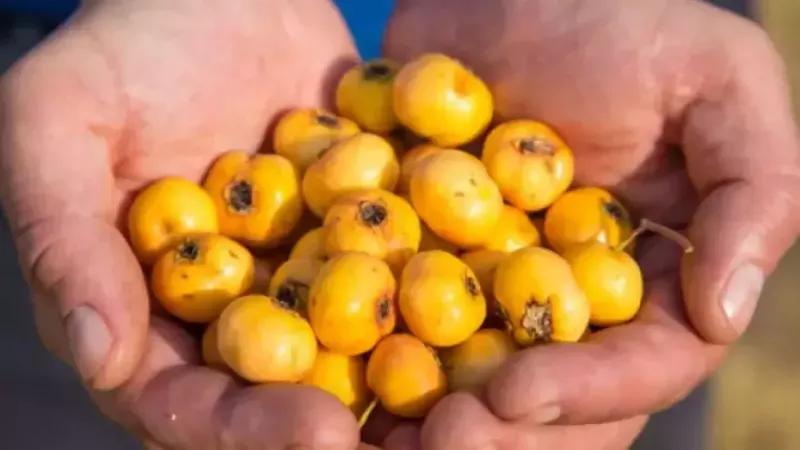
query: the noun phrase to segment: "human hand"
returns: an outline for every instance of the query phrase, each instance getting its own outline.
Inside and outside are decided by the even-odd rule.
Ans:
[[[719,366],[727,344],[741,336],[752,316],[764,280],[798,235],[800,180],[797,142],[788,89],[780,58],[764,33],[751,23],[699,1],[672,1],[502,0],[491,2],[464,0],[399,0],[385,40],[386,55],[402,62],[426,52],[441,52],[459,58],[487,82],[495,96],[498,119],[533,118],[552,124],[576,152],[576,183],[608,187],[631,207],[636,216],[649,218],[687,232],[696,250],[682,260],[679,247],[656,238],[640,240],[638,255],[647,283],[646,303],[633,323],[597,333],[587,343],[534,348],[519,353],[489,382],[486,405],[463,393],[445,398],[430,414],[420,432],[425,450],[452,448],[627,448],[642,421],[597,426],[659,411],[676,403]],[[413,429],[405,428],[404,437],[415,436]],[[396,433],[389,439],[404,442]]]
[[[200,366],[197,341],[172,321],[151,314],[143,273],[123,236],[120,218],[135,192],[150,181],[171,174],[199,180],[216,155],[232,149],[258,150],[268,126],[284,108],[324,104],[331,85],[346,65],[357,58],[347,29],[332,4],[325,0],[262,1],[174,1],[144,0],[125,2],[109,0],[87,3],[74,18],[2,77],[3,136],[0,160],[0,192],[27,277],[32,285],[38,330],[45,346],[77,369],[100,409],[155,448],[206,449],[281,448],[353,449],[358,445],[358,429],[351,413],[334,398],[316,389],[293,386],[245,387],[223,373]]]

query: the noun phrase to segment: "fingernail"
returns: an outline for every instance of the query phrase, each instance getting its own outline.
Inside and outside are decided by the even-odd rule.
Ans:
[[[103,366],[111,347],[111,334],[104,321],[94,308],[87,306],[81,306],[72,310],[65,319],[66,332],[75,365],[84,380],[91,380]]]
[[[750,263],[746,263],[734,271],[728,281],[721,303],[723,311],[732,327],[741,335],[749,324],[755,311],[765,280],[764,271],[759,267]]]
[[[558,403],[548,403],[539,406],[535,411],[532,418],[535,424],[548,424],[558,419],[561,415],[561,409]]]

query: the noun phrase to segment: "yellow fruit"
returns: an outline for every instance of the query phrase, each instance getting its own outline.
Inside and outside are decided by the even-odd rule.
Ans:
[[[351,120],[337,116],[329,111],[317,108],[300,108],[290,112],[280,119],[275,128],[273,146],[276,153],[290,160],[301,174],[324,152],[337,142],[360,133],[359,127]]]
[[[296,258],[288,260],[277,269],[270,283],[267,294],[281,302],[283,306],[297,311],[302,315],[306,317],[310,291],[310,287],[323,266],[323,260],[308,258]]]
[[[338,84],[336,94],[336,106],[339,114],[354,121],[365,130],[378,133],[387,133],[395,129],[398,125],[393,105],[394,78],[401,65],[393,60],[382,58],[368,61],[361,65],[353,68],[346,72]]]
[[[335,396],[358,417],[364,412],[369,401],[370,394],[366,382],[365,364],[361,356],[348,356],[336,353],[320,347],[313,368],[303,379],[302,384],[319,388]]]
[[[325,251],[325,246],[324,231],[322,227],[317,227],[306,233],[296,242],[291,251],[289,257],[290,259],[301,258],[309,258],[318,259],[323,261],[327,259],[327,254]]]
[[[489,380],[494,374],[518,348],[514,341],[508,334],[501,330],[491,329],[485,329],[477,332],[462,343],[455,347],[442,350],[440,354],[447,378],[450,391],[468,391],[480,396]]]
[[[539,232],[526,214],[522,211],[512,206],[504,205],[501,215],[494,232],[489,239],[483,246],[484,249],[494,251],[510,253],[527,246],[538,246],[541,242]]]

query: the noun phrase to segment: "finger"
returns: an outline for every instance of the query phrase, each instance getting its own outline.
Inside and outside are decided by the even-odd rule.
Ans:
[[[336,398],[318,389],[296,385],[273,385],[245,386],[222,372],[198,365],[197,342],[177,325],[160,318],[153,318],[149,334],[147,350],[140,367],[128,383],[115,392],[92,393],[106,414],[133,427],[136,433],[166,448],[216,449],[292,449],[297,448],[320,449],[356,449],[359,443],[356,419]]]
[[[377,445],[383,443],[386,438],[401,422],[399,418],[389,413],[379,404],[370,415],[368,420],[361,431],[361,436],[363,441],[370,444]]]
[[[685,262],[683,276],[685,299],[691,321],[701,335],[714,343],[729,343],[739,337],[750,322],[766,275],[770,273],[795,240],[800,230],[800,168],[796,130],[792,114],[791,97],[781,59],[764,32],[755,25],[733,16],[715,11],[717,28],[725,31],[717,42],[704,86],[685,115],[683,145],[688,173],[702,200],[688,233],[695,246],[695,251]]]
[[[498,371],[487,387],[488,405],[502,419],[539,423],[576,424],[607,423],[664,409],[674,404],[684,397],[720,364],[725,348],[708,344],[696,335],[684,319],[677,276],[650,281],[645,305],[634,323],[594,333],[586,343],[532,348],[519,353]],[[662,249],[653,254],[659,256],[665,254]]]
[[[383,448],[386,450],[422,450],[421,434],[420,425],[415,423],[407,423],[398,426],[388,434],[383,444]]]
[[[119,385],[130,376],[141,355],[147,326],[147,293],[140,268],[122,236],[113,225],[116,202],[108,144],[101,130],[115,115],[105,96],[110,81],[102,76],[108,72],[104,60],[87,52],[77,55],[71,49],[87,50],[87,42],[72,42],[67,32],[65,38],[50,41],[3,76],[0,94],[2,101],[2,137],[0,159],[0,196],[19,250],[23,270],[37,295],[57,311],[66,335],[70,358],[84,379],[95,388],[111,388]]]

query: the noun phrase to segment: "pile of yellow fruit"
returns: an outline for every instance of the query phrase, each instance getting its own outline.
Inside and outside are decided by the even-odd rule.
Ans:
[[[520,347],[549,342],[579,342],[591,326],[606,327],[628,322],[637,314],[643,295],[642,273],[631,255],[635,238],[644,230],[657,231],[691,249],[683,236],[645,220],[635,228],[627,211],[609,192],[597,187],[573,187],[574,156],[567,144],[547,125],[530,119],[493,123],[493,99],[485,83],[456,60],[441,54],[426,54],[404,65],[384,59],[369,61],[345,74],[337,87],[336,112],[302,107],[285,115],[275,128],[271,154],[230,151],[213,163],[202,185],[175,177],[158,180],[141,191],[129,209],[129,235],[132,248],[148,272],[152,294],[170,314],[187,323],[207,324],[201,348],[205,362],[254,383],[288,382],[317,386],[335,395],[360,418],[377,403],[395,416],[422,418],[443,395],[453,390],[480,390],[496,368]]]

